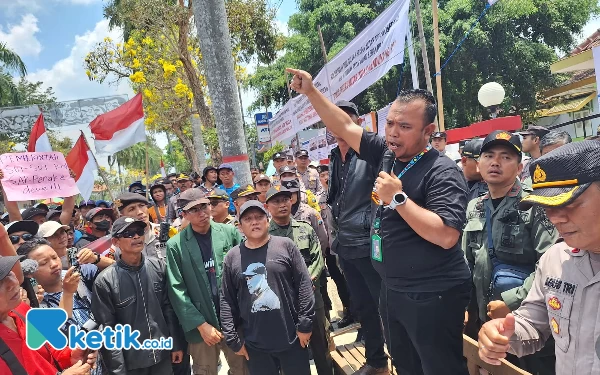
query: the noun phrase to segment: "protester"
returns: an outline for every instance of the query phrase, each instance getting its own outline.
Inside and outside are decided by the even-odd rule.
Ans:
[[[247,358],[250,375],[278,375],[277,361],[285,375],[310,375],[310,369],[307,346],[311,336],[314,314],[314,294],[307,268],[299,251],[292,241],[286,238],[270,236],[268,230],[268,216],[263,204],[257,201],[248,201],[240,208],[240,220],[242,229],[247,238],[244,242],[232,248],[225,257],[223,265],[221,305],[220,310],[221,325],[228,345],[236,354]]]
[[[158,181],[160,183],[165,186],[166,192],[166,201],[168,202],[169,200],[173,195],[175,191],[175,188],[172,181],[166,178],[163,179]]]
[[[319,173],[319,177],[322,187],[323,185],[324,192],[328,192],[329,186],[329,166],[327,165],[320,165],[317,168],[317,172]]]
[[[234,179],[235,175],[231,164],[224,163],[219,166],[218,172],[218,176],[221,183],[218,187],[219,188],[226,191],[227,194],[231,197],[230,202],[229,213],[235,216],[235,209],[233,197],[233,193],[236,189],[241,188],[239,184],[235,183]]]
[[[189,351],[193,359],[193,374],[217,375],[219,354],[224,351],[232,375],[247,374],[244,358],[235,355],[225,344],[218,319],[220,306],[219,301],[223,258],[229,249],[240,243],[241,237],[233,226],[220,224],[210,220],[211,210],[210,202],[201,191],[195,189],[181,193],[177,206],[182,207],[184,218],[191,224],[167,243],[167,267],[168,289],[171,302],[185,333],[186,340],[189,344]],[[213,194],[221,190],[215,189]]]
[[[439,132],[434,132],[431,136],[431,144],[433,148],[437,150],[441,153],[445,155],[446,151],[445,149],[447,144],[447,135],[445,132],[441,132],[437,131]]]
[[[548,248],[554,244],[557,238],[557,232],[542,210],[533,210],[521,211],[517,209],[518,202],[530,192],[529,188],[523,186],[518,179],[522,166],[521,142],[518,135],[513,135],[505,131],[494,131],[485,138],[482,145],[478,168],[489,189],[490,193],[470,201],[467,210],[467,221],[462,239],[462,246],[473,275],[473,284],[475,288],[475,298],[470,302],[477,304],[478,316],[469,318],[477,321],[476,326],[480,326],[489,319],[502,318],[519,307],[531,288],[536,263]],[[514,363],[525,370],[542,375],[554,373],[554,357],[551,351]]]
[[[153,204],[148,210],[148,214],[152,223],[158,224],[162,222],[167,220],[166,216],[167,212],[167,191],[165,185],[159,182],[157,182],[151,186],[150,190],[150,194],[153,202]]]
[[[218,169],[212,166],[208,166],[203,169],[202,182],[198,187],[203,193],[207,194],[211,193],[216,187],[219,184],[218,179]]]
[[[183,339],[177,335],[179,323],[167,296],[167,281],[164,265],[157,259],[143,256],[144,234],[147,226],[145,222],[128,217],[121,217],[115,221],[111,231],[113,245],[120,250],[116,264],[102,272],[95,280],[92,298],[92,312],[97,323],[114,328],[118,324],[129,324],[132,330],[140,331],[138,339],[141,343],[148,338],[156,339],[173,337],[173,348],[171,352],[164,350],[150,350],[147,355],[141,355],[138,351],[130,349],[116,350],[101,349],[105,364],[111,374],[173,374],[171,363],[181,362],[183,354]]]
[[[433,374],[447,373],[468,374],[462,352],[463,343],[462,332],[465,311],[469,300],[471,288],[470,274],[459,243],[459,239],[465,220],[467,188],[464,178],[455,163],[427,144],[436,126],[434,122],[437,111],[435,100],[429,92],[422,90],[403,91],[392,104],[386,122],[384,139],[361,128],[342,110],[329,101],[314,87],[311,76],[303,71],[288,69],[294,75],[290,87],[307,97],[328,129],[345,140],[360,157],[375,168],[383,169],[376,180],[374,200],[382,204],[376,209],[371,242],[373,264],[383,280],[380,302],[386,340],[393,362],[398,372]],[[362,370],[361,374],[378,373],[373,369]]]
[[[525,182],[529,186],[532,182],[526,180],[531,177],[529,173],[529,164],[541,156],[540,145],[541,140],[549,131],[546,127],[531,125],[524,131],[519,133],[523,137],[522,146],[522,152],[529,153],[530,157],[524,161],[523,170],[520,176],[521,182]]]
[[[309,190],[314,194],[318,196],[323,193],[323,188],[320,182],[318,173],[314,170],[308,167],[310,163],[309,155],[307,150],[300,150],[295,153],[295,160],[298,176],[301,181],[302,181],[305,188]]]
[[[576,374],[581,375],[595,374],[600,366],[597,343],[598,301],[595,297],[600,291],[600,284],[594,282],[600,269],[600,182],[600,148],[597,141],[583,141],[565,145],[531,162],[530,169],[534,191],[522,199],[519,208],[525,210],[543,208],[549,219],[556,227],[564,241],[551,247],[540,259],[530,292],[517,310],[503,318],[493,320],[484,324],[479,334],[479,355],[482,360],[493,365],[500,365],[500,359],[506,357],[506,351],[522,357],[542,349],[548,337],[552,336],[555,341],[556,375]]]
[[[25,221],[18,221],[10,223],[5,227],[11,244],[15,251],[25,242],[32,239],[38,232],[39,226],[36,222],[24,220]]]
[[[271,180],[268,176],[264,174],[260,174],[253,180],[255,189],[258,193],[259,191],[258,199],[260,202],[265,203],[266,201],[266,195],[267,191],[271,188]]]
[[[193,183],[189,176],[184,174],[180,174],[177,178],[177,183],[180,191],[172,195],[169,201],[167,209],[167,219],[169,223],[173,223],[180,215],[177,205],[178,194],[185,192],[189,189],[193,188]]]
[[[280,169],[285,166],[290,164],[286,162],[286,156],[284,153],[278,152],[273,155],[272,159],[272,163],[274,168],[276,172],[272,177],[273,177],[273,186],[279,186],[280,183],[278,174]]]
[[[110,231],[112,224],[115,220],[115,212],[113,209],[95,208],[87,212],[86,217],[89,227],[89,232],[84,233],[81,239],[74,244],[80,250],[90,243],[98,239],[107,235]]]
[[[79,206],[81,217],[83,217],[85,219],[87,216],[87,214],[91,209],[96,208],[96,204],[94,200],[90,200],[86,201],[82,201]]]
[[[468,200],[469,202],[474,199],[483,196],[489,191],[486,183],[483,179],[477,165],[477,161],[480,157],[483,140],[475,139],[476,140],[471,140],[466,143],[462,151],[461,162],[463,174],[466,180],[469,191],[468,196]]]
[[[543,155],[561,146],[572,142],[572,139],[568,132],[562,131],[551,131],[542,137],[539,145],[540,149],[540,154]]]
[[[229,214],[230,197],[223,189],[215,188],[206,198],[210,200],[212,218],[214,222],[225,224],[235,224],[235,217]]]
[[[176,173],[171,173],[167,175],[167,179],[171,181],[174,186],[175,186],[176,183],[179,175]]]
[[[322,248],[326,248],[328,244],[328,239],[322,219],[320,215],[317,211],[300,200],[300,183],[297,178],[290,180],[282,181],[281,187],[284,187],[292,193],[291,199],[292,205],[292,215],[294,219],[309,222],[317,234]]]
[[[291,197],[292,193],[283,187],[279,189],[271,188],[267,194],[266,206],[271,217],[269,225],[269,234],[273,236],[286,237],[293,241],[303,257],[313,284],[315,303],[314,309],[315,313],[310,347],[313,355],[315,366],[319,375],[333,374],[332,360],[329,349],[329,323],[326,318],[323,297],[321,293],[320,277],[324,269],[324,262],[318,238],[314,230],[308,223],[296,221],[291,216]]]

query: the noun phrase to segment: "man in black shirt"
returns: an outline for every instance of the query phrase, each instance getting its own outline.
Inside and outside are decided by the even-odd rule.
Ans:
[[[455,163],[429,145],[429,140],[437,125],[433,124],[438,109],[432,94],[422,90],[403,91],[392,105],[387,116],[384,139],[357,126],[346,113],[327,100],[313,85],[311,76],[303,71],[288,69],[294,76],[290,87],[300,93],[305,94],[329,130],[343,138],[367,163],[381,170],[374,186],[373,200],[377,203],[371,238],[371,253],[372,263],[383,279],[380,306],[388,346],[393,362],[399,373],[416,374],[468,374],[462,353],[462,333],[465,310],[469,301],[471,285],[470,273],[459,244],[459,237],[465,221],[465,210],[467,202],[467,188],[465,180]]]
[[[241,227],[247,239],[239,245],[232,248],[225,257],[223,265],[221,308],[221,323],[228,346],[240,356],[244,356],[248,361],[248,367],[251,375],[278,375],[277,360],[286,375],[310,375],[310,369],[307,346],[311,337],[315,302],[311,279],[301,253],[290,239],[269,235],[269,220],[263,204],[257,201],[249,201],[240,207],[240,219]]]
[[[79,241],[75,245],[78,249],[82,249],[92,242],[108,234],[115,219],[114,210],[112,209],[98,207],[91,210],[87,213],[85,218],[89,222],[91,231],[90,233],[85,233]]]

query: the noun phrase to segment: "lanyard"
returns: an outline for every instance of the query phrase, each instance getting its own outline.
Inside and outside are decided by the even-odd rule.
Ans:
[[[411,169],[426,153],[432,149],[432,145],[427,145],[427,147],[421,152],[412,158],[402,171],[397,175],[398,180]],[[378,205],[375,222],[374,221],[373,227],[375,234],[379,234],[381,226],[382,216],[382,201],[377,197],[372,199],[375,200]],[[395,159],[392,168],[392,172],[393,172],[395,165],[397,159]],[[377,195],[374,187],[373,195]]]

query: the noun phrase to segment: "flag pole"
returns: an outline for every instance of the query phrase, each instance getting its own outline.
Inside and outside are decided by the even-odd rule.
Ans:
[[[113,202],[115,201],[114,197],[110,188],[110,185],[107,178],[101,168],[94,153],[91,148],[89,144],[83,131],[84,130],[80,130],[82,138],[83,138],[98,168],[98,173],[104,182],[107,188],[111,201]]]
[[[146,137],[145,157],[146,169],[146,199],[149,201],[150,180],[149,175],[149,152],[148,137]]]

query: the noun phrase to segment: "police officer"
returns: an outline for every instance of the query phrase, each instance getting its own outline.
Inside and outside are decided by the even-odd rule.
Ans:
[[[179,192],[173,195],[169,200],[167,211],[167,220],[171,223],[181,215],[177,207],[177,203],[178,195],[183,192],[189,189],[193,188],[193,184],[194,184],[192,180],[189,176],[184,174],[180,174],[177,178],[177,185],[179,188]]]
[[[431,145],[437,150],[443,154],[445,154],[445,149],[447,142],[447,134],[444,132],[438,132],[440,131],[432,133],[431,138]]]
[[[228,212],[229,207],[230,203],[230,197],[225,191],[221,189],[216,188],[211,191],[211,193],[205,197],[209,199],[211,207],[211,213],[213,221],[224,224],[234,224],[236,218]]]
[[[478,166],[482,176],[489,186],[489,193],[469,202],[467,209],[467,220],[462,240],[462,246],[473,274],[473,280],[478,311],[478,317],[468,317],[472,319],[479,318],[481,324],[491,318],[502,318],[519,307],[531,288],[536,263],[546,250],[555,243],[557,236],[556,230],[541,210],[518,210],[518,202],[528,194],[523,188],[518,178],[522,168],[521,142],[518,136],[504,131],[494,131],[487,136],[483,142]],[[552,369],[554,359],[551,353],[543,358],[531,358],[515,363],[526,370],[543,374],[553,373]],[[542,370],[546,364],[547,370]]]
[[[533,161],[530,166],[533,192],[522,199],[520,209],[528,209],[532,206],[544,209],[550,221],[555,225],[564,241],[551,247],[539,261],[532,288],[520,308],[503,318],[493,320],[484,324],[479,334],[479,355],[485,362],[497,365],[500,359],[505,357],[507,351],[520,356],[531,354],[541,349],[550,335],[555,339],[556,375],[586,375],[597,374],[600,367],[598,331],[600,324],[600,316],[598,312],[598,302],[600,298],[600,285],[597,281],[600,270],[600,185],[600,143],[596,141],[583,141],[565,145]]]
[[[328,329],[329,324],[326,318],[325,313],[323,297],[320,291],[320,278],[324,268],[324,262],[318,238],[313,228],[307,222],[297,221],[291,217],[291,202],[292,192],[283,187],[279,190],[272,188],[267,193],[266,205],[271,217],[269,228],[269,233],[273,236],[287,237],[293,241],[300,251],[304,259],[314,286],[315,302],[315,319],[311,339],[311,347],[318,375],[333,375],[332,360],[329,349],[329,343],[330,339]]]
[[[548,129],[542,126],[531,125],[525,130],[519,133],[523,138],[522,146],[523,144],[522,151],[530,155],[531,156],[524,161],[524,167],[520,176],[521,182],[524,182],[530,178],[529,169],[529,164],[533,161],[541,156],[540,144],[543,137],[550,132]],[[526,181],[529,186],[531,181]]]
[[[469,190],[468,197],[469,201],[476,198],[484,195],[489,191],[486,183],[483,179],[477,167],[477,160],[479,159],[483,140],[479,139],[475,139],[467,142],[463,147],[461,159],[461,168],[466,179]]]
[[[299,178],[302,182],[306,189],[310,190],[314,195],[320,196],[323,192],[323,188],[320,182],[319,176],[318,172],[314,169],[308,167],[310,162],[309,155],[307,150],[300,150],[295,153],[297,171]]]
[[[318,204],[318,199],[312,191],[307,189],[303,182],[299,177],[296,167],[285,166],[279,169],[279,181],[293,180],[297,180],[299,185],[300,193],[300,198],[301,202],[307,204],[318,212],[320,212],[320,208]]]
[[[273,186],[279,186],[279,179],[278,172],[282,167],[286,165],[286,156],[284,153],[278,152],[274,154],[272,159],[273,163],[273,167],[274,167],[276,172],[273,176]]]

